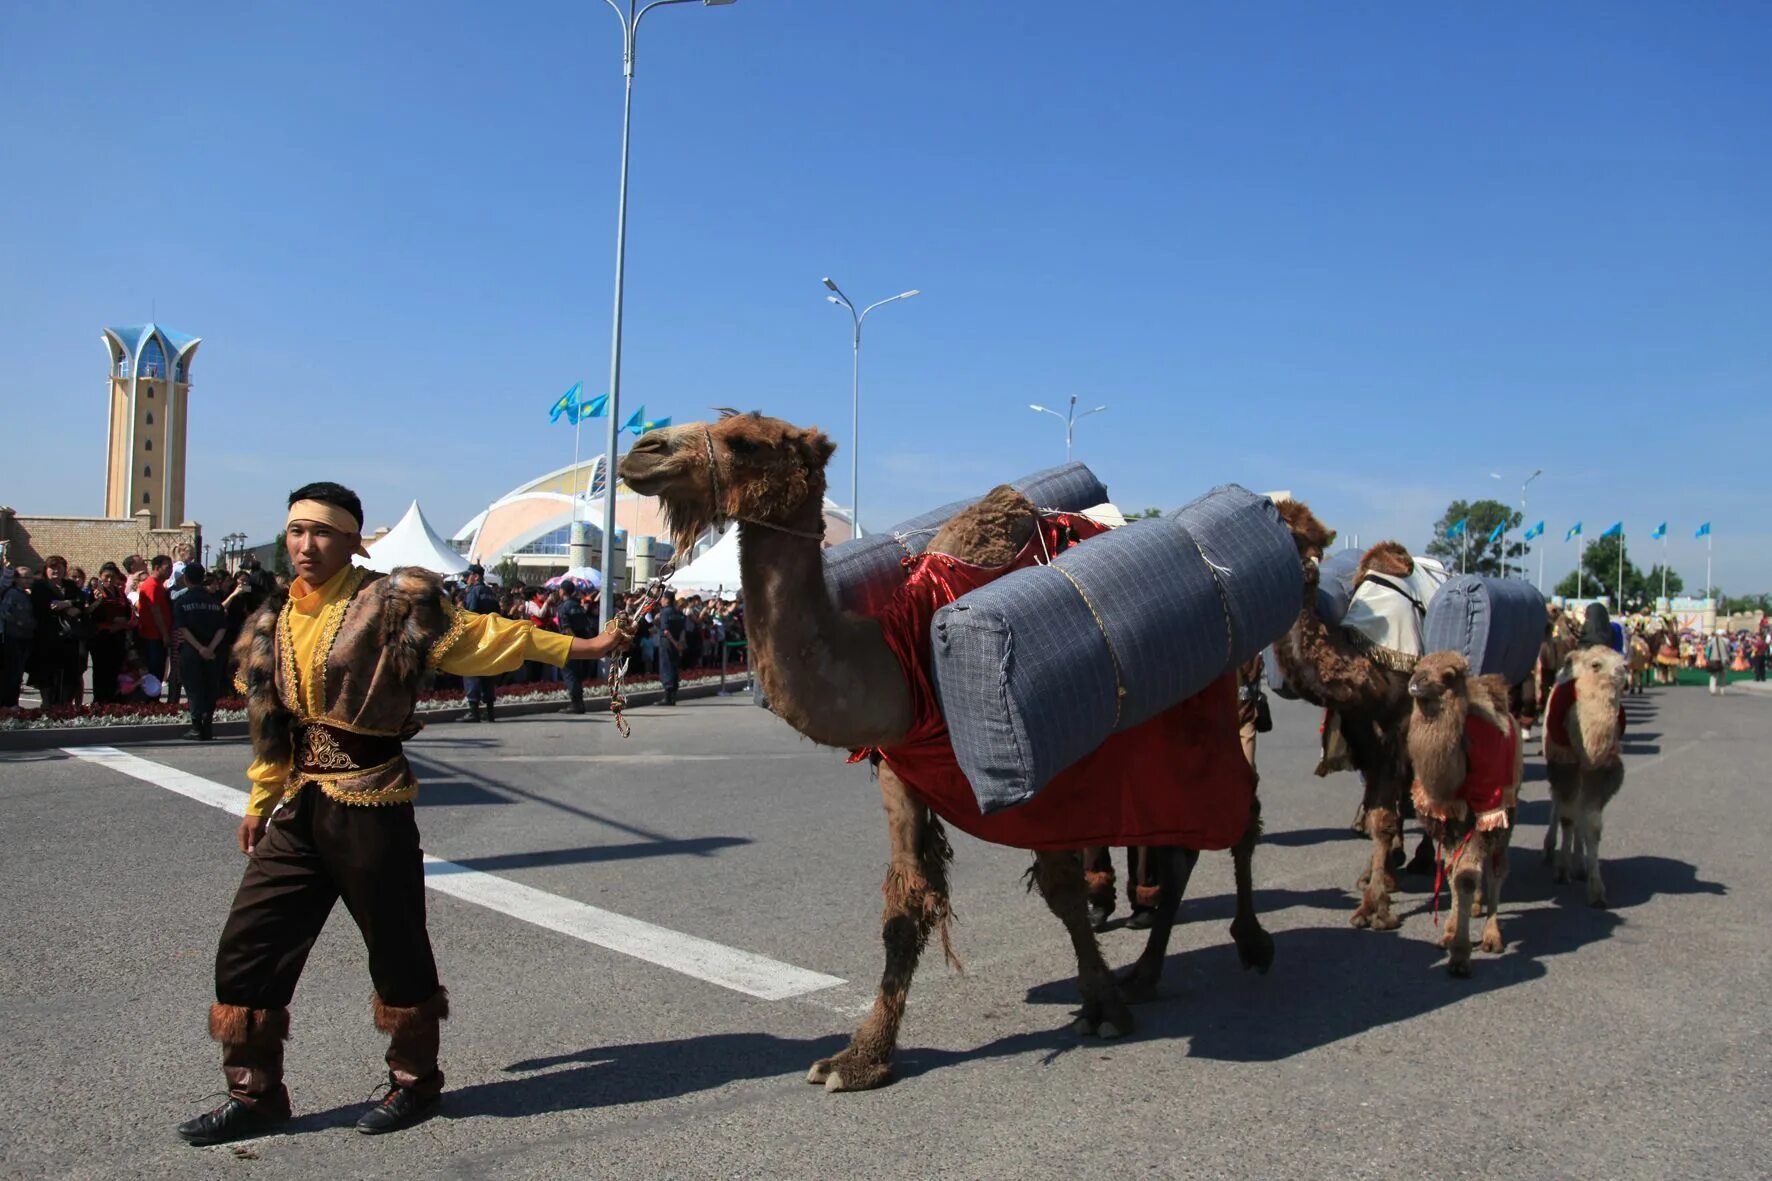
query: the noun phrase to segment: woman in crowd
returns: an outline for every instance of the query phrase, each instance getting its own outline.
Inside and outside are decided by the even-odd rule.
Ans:
[[[120,567],[107,561],[100,569],[97,587],[90,609],[92,632],[90,647],[93,681],[93,703],[98,704],[116,701],[118,697],[118,680],[128,653],[129,639],[135,625],[134,612],[125,594],[125,577]]]

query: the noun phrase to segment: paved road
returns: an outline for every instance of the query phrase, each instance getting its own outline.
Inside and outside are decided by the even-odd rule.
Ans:
[[[1347,926],[1363,845],[1347,835],[1356,784],[1311,778],[1314,717],[1283,702],[1261,752],[1269,834],[1257,857],[1256,886],[1279,959],[1266,978],[1240,972],[1227,936],[1232,887],[1228,856],[1201,859],[1159,1001],[1140,1008],[1137,1036],[1109,1044],[1069,1034],[1074,965],[1061,930],[1017,882],[1025,855],[955,837],[960,977],[928,961],[913,991],[896,1085],[870,1094],[831,1095],[800,1081],[809,1062],[841,1047],[879,972],[878,889],[886,843],[868,776],[733,698],[638,711],[627,743],[602,719],[515,718],[494,727],[437,726],[415,742],[426,845],[461,883],[523,886],[504,910],[433,891],[430,924],[456,1013],[445,1029],[446,1114],[397,1138],[365,1139],[349,1129],[379,1073],[361,945],[347,918],[334,916],[297,995],[288,1071],[300,1118],[291,1134],[234,1148],[188,1149],[170,1131],[221,1085],[204,1027],[214,940],[240,869],[226,812],[111,766],[61,754],[0,756],[0,1174],[22,1177],[825,1177],[1246,1176],[1765,1177],[1772,1168],[1766,927],[1772,698],[1676,688],[1632,704],[1629,780],[1608,822],[1605,856],[1614,910],[1589,911],[1575,887],[1555,889],[1533,855],[1546,815],[1541,765],[1533,764],[1505,909],[1506,955],[1479,958],[1472,981],[1449,980],[1431,940],[1423,882],[1404,899],[1405,927],[1392,935]],[[242,745],[130,747],[146,772],[200,795],[239,784]],[[791,995],[768,1000],[710,978],[709,942],[731,950]],[[1105,936],[1110,959],[1129,963],[1143,937],[1121,930]],[[551,906],[560,930],[526,922]]]

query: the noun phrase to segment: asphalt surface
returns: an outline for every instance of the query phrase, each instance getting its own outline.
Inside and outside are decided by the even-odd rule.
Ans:
[[[1407,879],[1399,933],[1360,932],[1347,924],[1365,845],[1347,832],[1358,792],[1353,776],[1313,779],[1315,716],[1283,701],[1259,750],[1268,832],[1256,858],[1257,899],[1278,951],[1271,975],[1244,974],[1226,934],[1233,901],[1229,856],[1206,854],[1194,875],[1159,1001],[1139,1007],[1136,1035],[1108,1043],[1071,1034],[1075,964],[1062,930],[1018,880],[1027,855],[954,836],[959,976],[928,956],[913,990],[894,1085],[871,1093],[831,1094],[801,1081],[812,1060],[837,1051],[871,997],[881,961],[877,918],[886,839],[869,777],[738,698],[638,710],[626,743],[604,718],[516,717],[493,726],[437,725],[414,742],[426,851],[481,872],[846,981],[787,1000],[764,1001],[431,891],[430,928],[455,1011],[443,1038],[449,1089],[439,1118],[396,1137],[364,1138],[350,1128],[381,1073],[361,940],[341,908],[320,940],[296,998],[287,1072],[299,1119],[284,1136],[193,1150],[171,1132],[223,1088],[205,1026],[214,942],[241,868],[227,813],[59,752],[0,756],[0,1171],[7,1177],[1387,1177],[1766,1177],[1772,1170],[1766,926],[1772,697],[1678,688],[1633,702],[1626,786],[1608,815],[1603,857],[1613,909],[1589,910],[1579,886],[1555,887],[1536,857],[1548,806],[1535,743],[1504,907],[1505,954],[1478,957],[1471,981],[1449,979],[1427,915],[1429,882]],[[130,754],[228,785],[240,785],[244,744],[131,746]],[[1110,961],[1130,963],[1144,936],[1120,929],[1103,936]]]

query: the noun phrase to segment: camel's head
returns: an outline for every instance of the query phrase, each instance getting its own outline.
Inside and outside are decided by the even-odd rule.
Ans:
[[[1435,652],[1423,656],[1418,661],[1408,683],[1408,691],[1418,710],[1431,716],[1446,708],[1463,704],[1467,696],[1467,679],[1470,673],[1469,662],[1461,655],[1454,652]]]
[[[1307,596],[1313,594],[1317,575],[1316,567],[1336,538],[1335,531],[1328,529],[1303,502],[1291,499],[1278,502],[1276,506],[1283,522],[1291,532],[1306,574]]]
[[[1579,649],[1568,658],[1574,677],[1588,685],[1596,687],[1608,686],[1621,693],[1628,685],[1629,673],[1627,660],[1623,655],[1607,647],[1589,646]]]
[[[707,527],[733,520],[749,520],[797,529],[816,529],[821,524],[825,487],[824,467],[836,448],[817,428],[799,428],[781,420],[723,410],[718,421],[661,428],[643,435],[618,465],[619,477],[635,491],[661,499],[677,550],[684,554]]]

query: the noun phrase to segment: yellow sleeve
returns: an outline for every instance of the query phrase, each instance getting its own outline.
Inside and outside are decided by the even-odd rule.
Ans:
[[[491,614],[471,614],[452,607],[455,617],[451,631],[438,646],[442,649],[434,659],[442,672],[460,676],[488,676],[510,671],[531,660],[559,667],[567,663],[572,640],[568,635],[540,630],[527,620],[514,620]]]
[[[247,777],[252,786],[246,810],[248,816],[267,816],[273,811],[285,793],[290,766],[286,764],[275,764],[256,759],[247,770]]]

